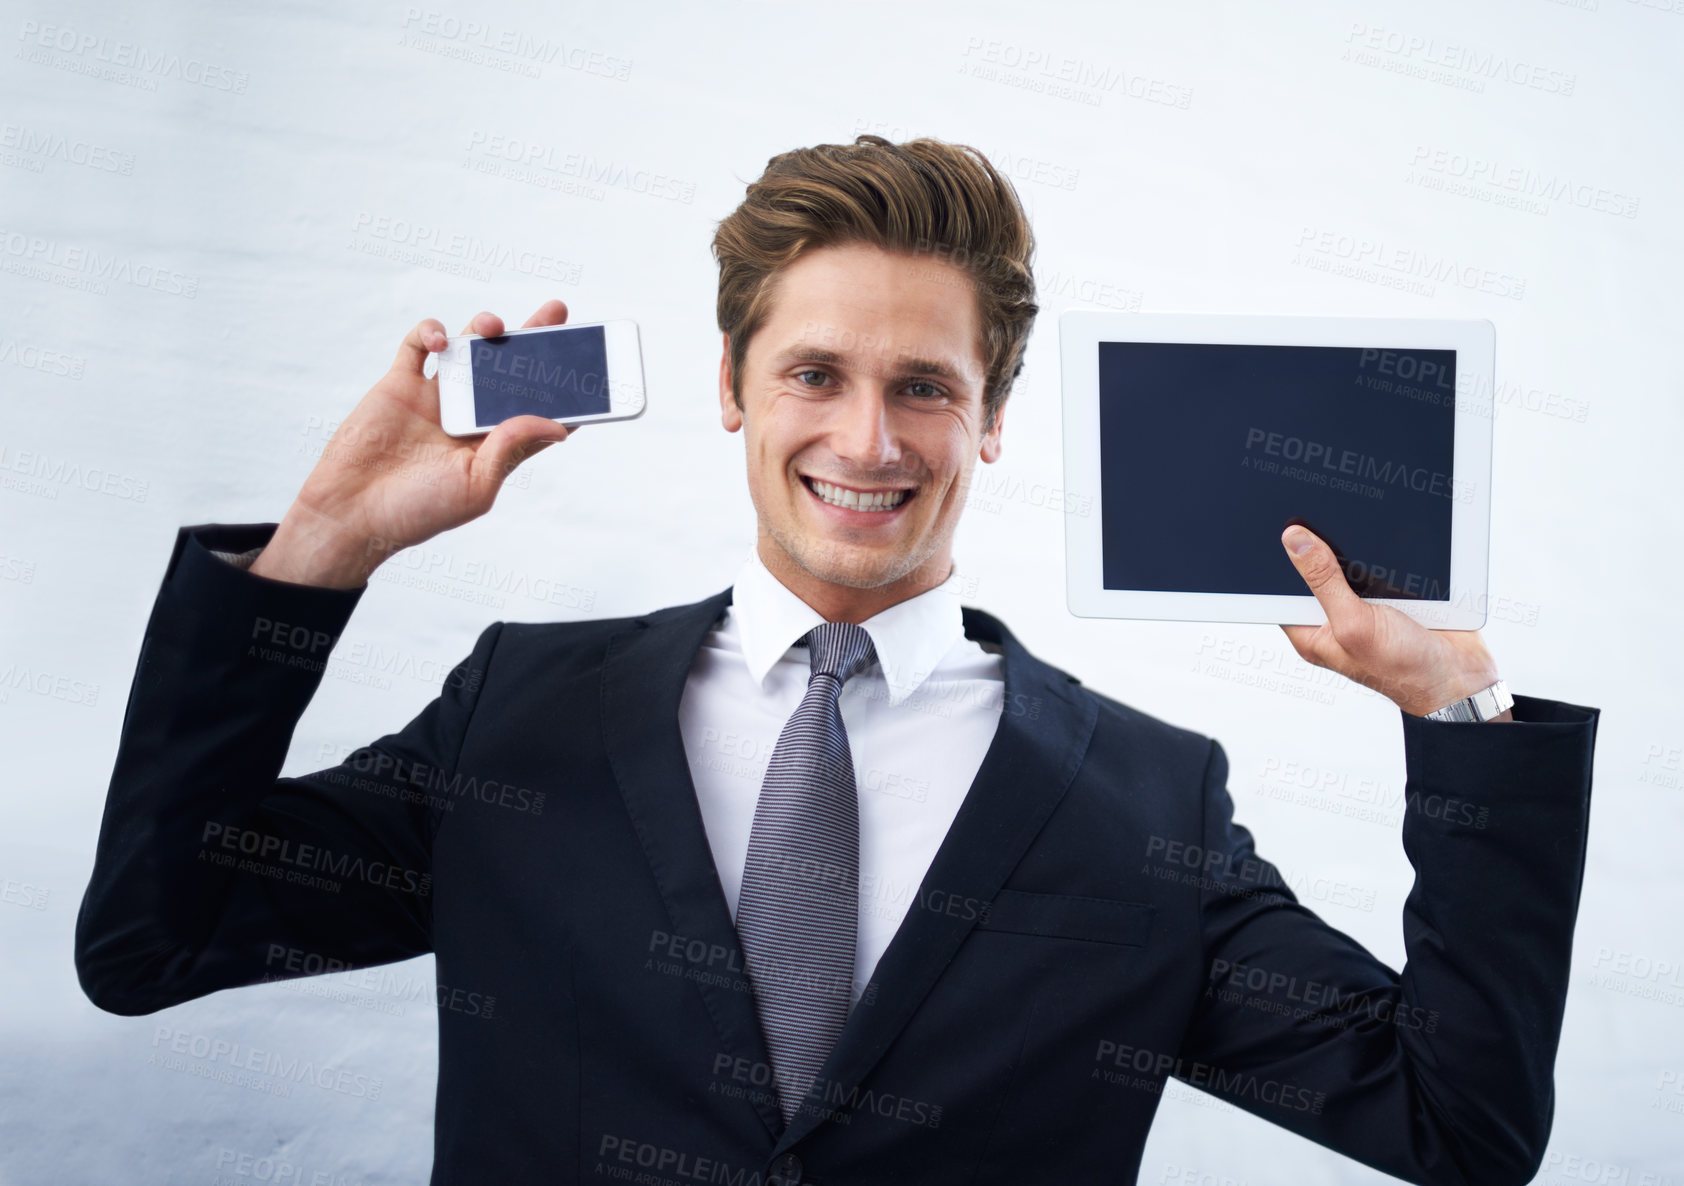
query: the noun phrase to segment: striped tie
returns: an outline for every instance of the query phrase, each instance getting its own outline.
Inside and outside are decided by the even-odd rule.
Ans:
[[[847,622],[824,623],[803,636],[810,650],[811,674],[804,698],[784,728],[771,755],[754,816],[738,906],[737,924],[786,1123],[791,1119],[842,1030],[852,1001],[857,926],[859,822],[856,777],[838,702],[843,683],[874,660],[873,644],[864,628]]]

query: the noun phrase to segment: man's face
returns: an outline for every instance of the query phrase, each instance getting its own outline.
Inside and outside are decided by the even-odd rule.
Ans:
[[[767,320],[749,342],[741,380],[742,411],[732,399],[728,341],[720,375],[721,417],[728,432],[746,426],[747,479],[760,524],[761,556],[773,573],[792,572],[783,560],[821,582],[872,590],[906,578],[924,588],[946,579],[953,537],[978,456],[991,463],[999,456],[1003,413],[988,434],[982,433],[984,373],[978,307],[973,284],[963,269],[932,257],[890,253],[868,244],[849,244],[812,250],[780,273]],[[768,557],[767,536],[783,554]]]

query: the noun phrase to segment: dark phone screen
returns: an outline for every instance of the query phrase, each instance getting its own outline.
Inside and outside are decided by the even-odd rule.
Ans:
[[[609,412],[610,391],[603,326],[585,326],[551,332],[499,336],[472,341],[470,358],[476,426],[489,427],[511,417],[525,414],[561,418]]]
[[[1456,351],[1346,347],[1102,342],[1099,347],[1103,585],[1106,589],[1297,595],[1307,590],[1278,539],[1289,522],[1300,522],[1332,546],[1356,592],[1369,597],[1449,600],[1453,500],[1471,493],[1453,481]]]

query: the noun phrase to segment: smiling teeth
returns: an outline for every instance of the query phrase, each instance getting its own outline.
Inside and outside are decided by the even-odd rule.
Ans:
[[[904,501],[909,492],[904,490],[885,492],[860,493],[813,479],[810,486],[823,501],[836,506],[863,511],[886,511],[894,508]]]

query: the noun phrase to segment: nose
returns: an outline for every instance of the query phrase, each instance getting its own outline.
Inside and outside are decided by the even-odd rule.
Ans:
[[[901,451],[891,416],[890,400],[879,383],[860,383],[834,404],[834,418],[831,424],[831,449],[841,459],[862,470],[892,469],[900,463]]]

